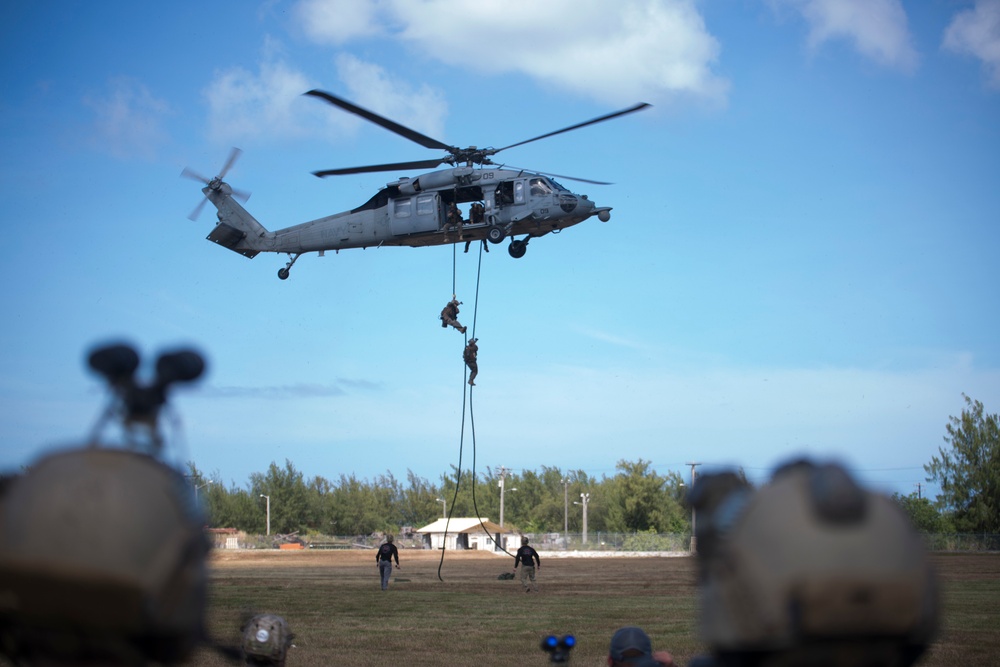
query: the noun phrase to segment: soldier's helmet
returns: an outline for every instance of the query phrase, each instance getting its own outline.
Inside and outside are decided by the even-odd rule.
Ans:
[[[293,636],[287,623],[283,617],[271,614],[263,614],[254,617],[244,626],[242,648],[244,659],[247,664],[284,665]]]
[[[0,510],[0,650],[13,659],[61,661],[93,660],[108,664],[172,663],[184,660],[202,637],[207,545],[202,522],[182,474],[148,455],[124,450],[85,448],[52,454],[41,459],[7,489]]]
[[[179,472],[153,456],[163,444],[157,427],[160,408],[166,405],[169,386],[198,378],[205,367],[199,354],[188,351],[160,355],[154,381],[142,384],[133,377],[140,361],[136,352],[124,344],[96,349],[89,357],[90,366],[105,378],[114,396],[106,415],[117,417],[126,431],[126,442],[132,449],[99,447],[96,438],[88,445],[47,454],[0,491],[0,651],[17,663],[136,665],[151,663],[169,664],[182,661],[205,636],[203,622],[208,544],[190,486]],[[143,445],[153,453],[137,451]]]
[[[861,489],[844,468],[838,465],[798,461],[778,469],[770,483],[755,493],[725,476],[703,475],[692,491],[692,505],[708,514],[704,522],[699,514],[698,545],[702,569],[700,635],[723,665],[757,665],[902,666],[912,664],[931,642],[938,624],[938,592],[925,546],[903,512],[887,497]],[[705,491],[719,484],[729,490],[722,494]]]

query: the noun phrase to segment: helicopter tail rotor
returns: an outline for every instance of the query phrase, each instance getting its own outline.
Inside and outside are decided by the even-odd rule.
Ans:
[[[184,169],[181,174],[182,177],[201,182],[210,189],[218,191],[225,187],[228,194],[241,201],[246,202],[250,196],[249,192],[233,188],[222,180],[242,153],[241,149],[233,147],[226,161],[218,175],[210,179],[188,168]],[[208,199],[207,195],[188,216],[190,220],[197,220],[205,203]]]

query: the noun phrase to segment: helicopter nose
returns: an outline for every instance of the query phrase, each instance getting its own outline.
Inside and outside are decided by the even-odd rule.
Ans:
[[[559,197],[560,208],[566,213],[581,213],[585,215],[594,208],[594,204],[588,200],[586,196],[580,196],[573,194],[564,194]]]

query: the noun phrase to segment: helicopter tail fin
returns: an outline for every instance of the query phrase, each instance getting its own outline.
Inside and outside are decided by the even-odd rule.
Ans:
[[[227,193],[214,192],[205,187],[205,194],[218,210],[218,222],[213,230],[206,238],[211,241],[252,259],[263,250],[268,249],[274,235],[265,228],[247,211]]]

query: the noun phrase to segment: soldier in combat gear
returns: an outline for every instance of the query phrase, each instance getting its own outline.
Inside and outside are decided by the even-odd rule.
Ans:
[[[933,640],[938,623],[939,594],[924,543],[903,512],[888,497],[863,490],[842,466],[799,460],[780,467],[766,486],[755,492],[731,473],[701,476],[688,497],[698,514],[697,536],[701,595],[700,635],[713,654],[692,664],[761,667],[807,665],[830,667],[905,667],[914,663]]]
[[[470,371],[470,376],[468,382],[469,386],[475,386],[475,379],[478,373],[478,366],[477,361],[478,351],[477,338],[471,338],[465,348],[463,354],[463,358]]]
[[[475,201],[470,208],[470,217],[469,221],[471,225],[482,225],[485,220],[485,210],[483,204]],[[485,252],[489,252],[489,247],[486,239],[482,239],[482,247]],[[466,241],[464,252],[467,253],[473,240]]]
[[[445,225],[446,235],[450,235],[453,231],[457,230],[460,237],[462,232],[463,220],[461,212],[455,203],[451,202],[448,206],[447,213],[447,220]]]
[[[442,322],[441,327],[446,328],[450,325],[463,334],[468,330],[458,322],[457,317],[459,313],[459,307],[462,303],[453,295],[453,299],[449,301],[441,312],[440,318]]]

